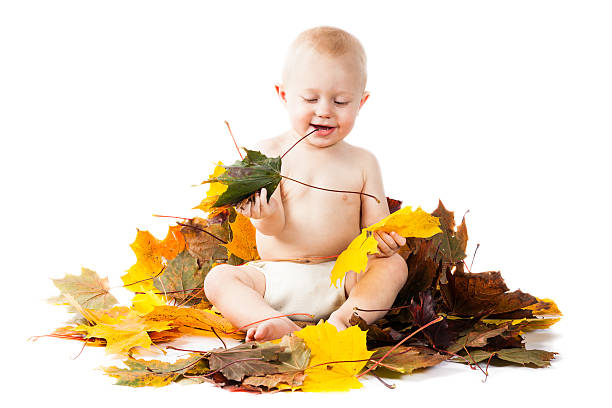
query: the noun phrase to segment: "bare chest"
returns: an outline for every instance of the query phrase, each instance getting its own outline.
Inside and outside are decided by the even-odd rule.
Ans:
[[[313,200],[322,204],[329,204],[333,203],[342,204],[355,204],[360,202],[359,194],[353,193],[361,191],[364,182],[361,168],[357,163],[344,160],[337,160],[330,161],[319,158],[315,159],[306,157],[302,160],[294,160],[283,164],[281,174],[286,177],[281,182],[281,191],[283,202],[292,203],[303,202],[303,206],[313,204]]]

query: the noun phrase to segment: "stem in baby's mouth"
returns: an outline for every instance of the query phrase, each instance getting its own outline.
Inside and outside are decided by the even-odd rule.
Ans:
[[[281,161],[283,157],[301,141],[311,134],[317,131],[318,130],[316,127],[315,129],[304,136],[295,143],[281,156]]]

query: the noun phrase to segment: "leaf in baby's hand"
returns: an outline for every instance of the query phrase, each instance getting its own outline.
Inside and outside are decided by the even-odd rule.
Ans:
[[[209,208],[218,207],[232,206],[249,197],[254,193],[266,187],[268,201],[280,182],[281,161],[281,157],[270,158],[259,152],[244,148],[247,154],[245,158],[241,161],[236,161],[233,165],[223,166],[226,171],[217,176],[211,177],[202,183],[219,183],[228,187]]]
[[[338,257],[331,272],[331,281],[334,286],[338,288],[338,281],[342,279],[347,272],[352,270],[359,274],[364,271],[367,265],[368,259],[368,255],[378,253],[378,243],[371,232],[363,230],[361,234],[350,243],[347,249],[342,252]]]
[[[347,249],[340,254],[331,272],[331,281],[333,285],[337,287],[337,281],[341,279],[347,272],[351,270],[357,273],[363,272],[366,268],[368,259],[366,255],[378,253],[378,243],[372,234],[373,231],[382,231],[389,232],[394,231],[405,237],[414,237],[427,238],[440,232],[438,219],[423,211],[420,207],[416,210],[412,211],[411,207],[404,207],[375,224],[363,229],[360,235],[353,240],[349,245]]]
[[[60,296],[49,299],[50,302],[58,304],[67,304],[63,295],[68,294],[80,305],[84,308],[91,309],[107,309],[118,303],[116,298],[109,292],[108,278],[100,278],[96,272],[83,267],[79,276],[67,274],[61,279],[52,279],[53,283],[61,292]],[[71,307],[70,311],[76,311],[75,307]]]
[[[440,221],[435,216],[431,215],[424,211],[419,207],[413,211],[411,207],[407,206],[391,214],[380,221],[366,228],[365,231],[383,231],[389,233],[393,231],[404,237],[428,238],[442,231],[439,227]]]

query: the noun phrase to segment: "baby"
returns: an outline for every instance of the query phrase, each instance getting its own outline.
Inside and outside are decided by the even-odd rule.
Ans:
[[[317,321],[323,317],[340,330],[347,328],[355,307],[363,309],[385,309],[390,307],[407,278],[408,271],[404,259],[396,252],[407,241],[396,233],[374,232],[380,253],[369,256],[367,268],[363,273],[348,272],[337,289],[331,284],[330,275],[336,258],[363,229],[389,215],[379,165],[373,153],[344,141],[352,129],[357,115],[369,96],[366,90],[366,56],[360,42],[348,32],[332,27],[318,27],[302,32],[291,45],[284,67],[282,82],[274,87],[288,113],[291,129],[278,136],[261,141],[255,148],[270,157],[279,157],[307,133],[316,131],[296,145],[282,160],[282,175],[311,185],[344,192],[323,191],[283,178],[268,203],[265,188],[235,207],[238,212],[249,217],[256,229],[256,241],[261,260],[238,266],[218,265],[209,272],[205,281],[205,295],[236,328],[260,321],[248,327],[246,341],[264,341],[281,337],[301,328],[290,319]],[[360,311],[359,315],[370,324],[385,315],[385,311]],[[354,194],[347,191],[367,193],[378,198],[379,202],[365,194]],[[297,314],[289,317],[265,319],[285,314]]]

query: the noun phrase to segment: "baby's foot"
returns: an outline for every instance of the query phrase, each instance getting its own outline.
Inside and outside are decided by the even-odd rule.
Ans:
[[[286,318],[278,318],[265,321],[259,324],[257,327],[249,328],[246,333],[245,341],[257,341],[259,342],[272,340],[280,338],[287,334],[288,334],[301,329],[289,319],[285,317]]]
[[[335,326],[338,331],[342,331],[350,326],[342,320],[337,314],[333,313],[332,313],[327,321],[334,326]]]

